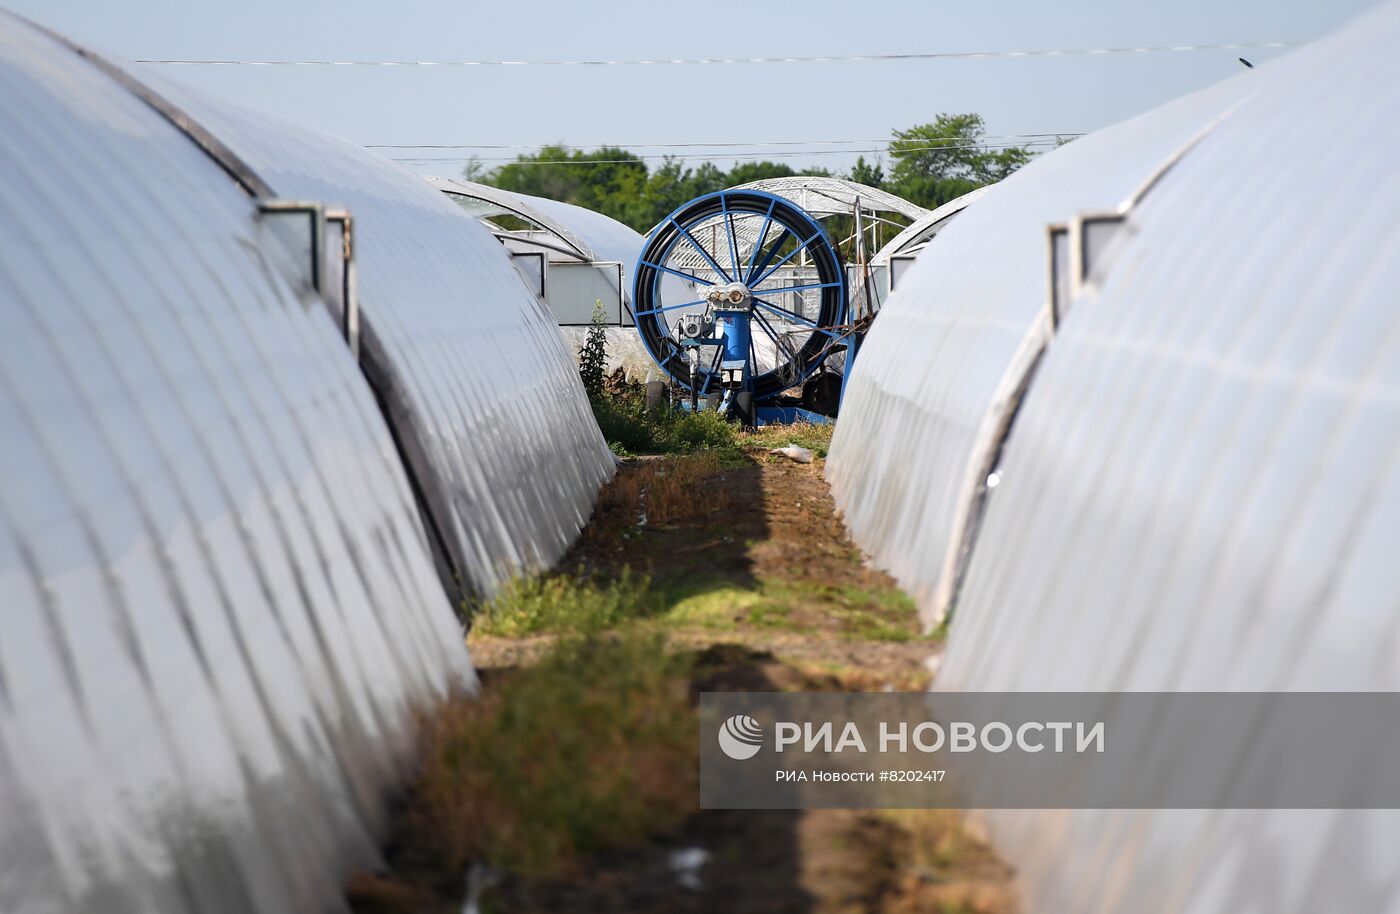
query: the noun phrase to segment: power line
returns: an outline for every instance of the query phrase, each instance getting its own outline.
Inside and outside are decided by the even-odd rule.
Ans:
[[[160,65],[338,67],[410,67],[629,66],[767,64],[813,64],[856,62],[885,62],[960,59],[1018,58],[1094,55],[1092,56],[1257,49],[1278,49],[1292,47],[1294,42],[1268,41],[1150,46],[973,51],[941,51],[909,53],[814,56],[750,57],[662,58],[651,59],[507,60],[472,59],[464,60],[259,60],[176,58],[140,58],[139,63]]]
[[[628,159],[530,160],[521,161],[517,158],[503,157],[482,158],[471,156],[417,157],[394,157],[393,161],[412,162],[455,162],[473,159],[482,163],[497,162],[526,166],[627,164],[643,160],[669,159],[682,160],[723,158],[728,159],[777,158],[822,155],[878,153],[890,153],[890,147],[875,148],[732,154],[721,154],[641,155]],[[995,150],[1031,147],[1051,147],[1057,145],[1055,140],[1037,140],[1019,144],[999,144],[937,145],[902,147],[899,152],[973,150]]]
[[[392,149],[471,149],[494,150],[531,150],[551,147],[572,150],[594,149],[607,147],[620,148],[749,148],[773,146],[848,145],[890,142],[887,136],[869,139],[820,140],[800,141],[700,142],[666,143],[572,143],[492,144],[367,144],[367,148]],[[1057,132],[996,135],[983,135],[983,139],[1020,140],[1074,138],[1085,135],[1081,132]]]

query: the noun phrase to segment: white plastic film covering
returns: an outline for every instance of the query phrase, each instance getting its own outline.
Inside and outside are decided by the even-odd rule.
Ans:
[[[983,194],[930,243],[891,294],[862,347],[845,394],[826,470],[837,503],[855,540],[915,598],[928,626],[940,622],[953,595],[965,535],[974,519],[973,508],[1020,389],[1045,344],[1049,330],[1046,226],[1086,210],[1113,209],[1126,199],[1166,161],[1257,85],[1248,73],[1130,121],[1084,137],[1039,158]]]
[[[1254,90],[1174,166],[1134,209],[1053,339],[1017,416],[969,563],[936,688],[977,691],[1400,691],[1400,589],[1395,566],[1400,520],[1400,174],[1393,152],[1400,140],[1400,6],[1391,3],[1370,12],[1335,36],[1246,75]],[[1070,811],[988,812],[994,843],[1017,869],[1030,911],[1221,912],[1400,911],[1400,812],[1392,810]],[[1277,718],[1233,737],[1243,770],[1291,721]],[[960,222],[930,248],[930,257],[967,225]],[[1117,167],[1109,157],[1082,163],[1091,172]],[[1354,772],[1322,771],[1342,786]]]
[[[504,248],[486,228],[418,176],[361,147],[164,82],[142,71],[142,78],[154,84],[239,155],[280,196],[345,205],[353,215],[362,320],[371,352],[382,355],[391,419],[423,486],[426,500],[470,590],[486,595],[515,573],[548,567],[563,555],[589,517],[600,486],[610,477],[615,463],[597,426],[578,377],[577,366],[551,317],[514,269]]]
[[[573,236],[582,240],[591,259],[598,261],[616,261],[623,263],[626,279],[625,292],[630,300],[630,277],[645,240],[642,235],[630,227],[606,215],[575,205],[539,197],[517,194],[536,210],[551,218],[553,223],[567,228]]]
[[[902,230],[882,246],[871,258],[871,267],[887,267],[891,257],[916,251],[942,231],[968,206],[988,191],[989,187],[981,187],[969,192],[927,212]]]
[[[606,215],[572,204],[506,190],[460,179],[428,177],[429,184],[450,195],[469,197],[502,212],[511,213],[534,223],[555,235],[561,245],[572,249],[584,260],[622,262],[629,275],[640,253],[645,239],[632,228]]]
[[[7,912],[298,912],[340,909],[348,870],[374,864],[384,791],[407,772],[413,709],[473,680],[465,646],[435,573],[409,486],[372,397],[324,305],[289,286],[266,253],[253,201],[179,130],[71,49],[0,12],[0,614],[0,910]]]

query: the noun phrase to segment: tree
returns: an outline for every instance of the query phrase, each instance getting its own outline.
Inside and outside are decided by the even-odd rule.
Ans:
[[[559,145],[545,146],[538,153],[517,156],[516,161],[501,167],[480,180],[504,189],[576,204],[618,218],[623,218],[622,211],[627,201],[638,194],[647,179],[647,166],[637,154],[615,147],[606,147],[586,152]]]
[[[481,183],[487,176],[487,168],[478,156],[472,155],[465,164],[462,170],[462,177],[468,181]]]
[[[795,176],[797,172],[786,164],[767,161],[757,161],[736,164],[729,172],[727,176],[728,182],[727,186],[734,186],[768,178],[787,177]]]
[[[830,175],[825,169],[795,170],[787,164],[769,161],[739,162],[726,172],[709,161],[687,168],[679,158],[667,157],[652,168],[637,154],[613,146],[585,152],[557,143],[483,174],[480,161],[469,161],[465,174],[468,178],[509,190],[580,205],[617,219],[644,233],[688,200],[717,190],[762,179],[803,175]],[[895,132],[890,146],[891,166],[887,172],[881,162],[858,158],[849,175],[852,181],[893,192],[930,209],[981,186],[1001,179],[1032,158],[1025,146],[994,150],[984,145],[985,127],[979,114],[939,114],[934,122]]]
[[[917,125],[907,130],[894,132],[889,152],[893,160],[888,189],[922,206],[933,208],[979,187],[1001,180],[1030,160],[1032,155],[1029,149],[1018,145],[994,151],[984,145],[985,125],[980,114],[938,114],[933,123]]]
[[[885,178],[883,168],[878,159],[873,163],[867,163],[863,155],[857,159],[848,176],[851,181],[875,188],[881,188]]]

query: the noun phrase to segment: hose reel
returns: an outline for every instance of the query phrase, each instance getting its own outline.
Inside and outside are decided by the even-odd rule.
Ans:
[[[787,199],[755,190],[724,190],[691,200],[662,221],[648,238],[634,273],[632,301],[636,326],[646,349],[662,370],[692,399],[706,398],[716,391],[744,391],[758,404],[773,402],[782,392],[801,385],[848,338],[845,272],[835,245],[817,220]]]

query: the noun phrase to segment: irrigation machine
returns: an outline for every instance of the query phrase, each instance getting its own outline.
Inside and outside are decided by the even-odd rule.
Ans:
[[[763,191],[731,189],[700,196],[679,208],[657,226],[647,240],[633,275],[633,316],[643,344],[669,380],[651,382],[646,390],[649,406],[670,402],[683,409],[716,411],[749,426],[798,421],[828,422],[838,411],[844,383],[870,319],[864,295],[848,296],[847,271],[838,249],[820,222],[789,200]],[[861,237],[859,205],[855,206],[856,237]]]

